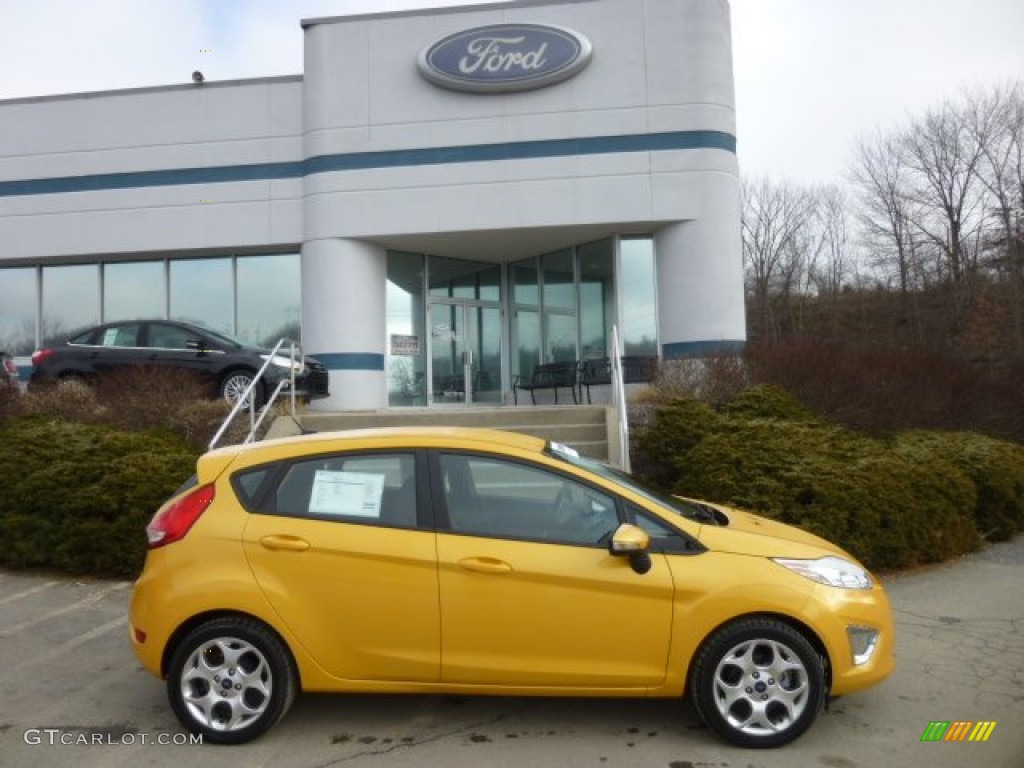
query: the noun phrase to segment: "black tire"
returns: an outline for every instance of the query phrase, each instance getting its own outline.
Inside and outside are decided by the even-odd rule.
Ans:
[[[260,736],[284,716],[292,704],[298,688],[297,675],[292,658],[283,642],[263,624],[250,619],[229,617],[209,621],[192,630],[176,647],[169,666],[167,681],[167,690],[171,707],[182,724],[193,733],[202,735],[204,743],[240,744]]]
[[[817,651],[801,633],[789,625],[777,620],[752,618],[735,621],[717,630],[704,645],[696,660],[692,677],[690,695],[694,706],[704,722],[727,741],[742,747],[771,748],[788,744],[803,734],[811,725],[824,705],[826,694],[822,661]]]
[[[222,378],[218,386],[218,395],[231,405],[235,404],[255,377],[255,372],[244,369],[237,369],[228,372]],[[264,381],[259,381],[253,391],[256,408],[261,407],[264,401]]]

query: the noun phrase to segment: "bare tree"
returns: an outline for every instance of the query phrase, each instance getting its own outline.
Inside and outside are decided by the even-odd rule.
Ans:
[[[979,143],[982,153],[979,169],[979,178],[991,197],[992,205],[987,219],[994,223],[994,230],[985,238],[985,247],[993,254],[992,263],[998,273],[1004,276],[1010,287],[1010,309],[1013,319],[1013,336],[1015,353],[1024,353],[1024,246],[1021,227],[1024,216],[1024,83],[1018,81],[983,92],[969,101],[969,127]]]
[[[743,248],[748,287],[753,299],[753,312],[759,332],[769,338],[778,338],[779,331],[771,302],[772,293],[781,294],[788,299],[797,281],[802,257],[798,236],[807,223],[813,211],[813,200],[807,190],[788,184],[761,179],[751,183],[744,182],[741,189],[743,202],[742,225]]]
[[[915,263],[916,251],[914,245],[913,222],[916,217],[915,206],[909,195],[910,171],[904,149],[899,140],[889,135],[878,133],[872,137],[860,141],[856,147],[852,179],[858,191],[861,212],[859,218],[866,244],[875,255],[875,265],[887,270],[890,265],[894,265],[900,291],[905,301],[914,285],[918,270]]]
[[[808,266],[808,281],[813,284],[817,295],[828,304],[833,334],[837,330],[838,314],[838,302],[847,280],[856,270],[854,249],[851,241],[848,210],[849,206],[844,190],[837,186],[826,186],[815,191],[816,201],[813,226],[816,231]]]
[[[964,109],[949,102],[930,110],[920,119],[914,121],[902,135],[901,143],[904,149],[906,165],[914,172],[907,196],[920,207],[913,224],[915,229],[944,253],[949,276],[954,283],[959,283],[975,270],[977,253],[971,248],[983,213],[984,189],[979,177],[982,148],[992,129],[992,120],[990,115],[973,130],[969,129]]]

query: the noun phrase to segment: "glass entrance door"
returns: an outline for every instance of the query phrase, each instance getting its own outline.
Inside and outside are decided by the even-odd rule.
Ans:
[[[501,307],[467,302],[435,302],[431,304],[431,361],[432,403],[437,404],[501,404],[502,398],[501,359]]]

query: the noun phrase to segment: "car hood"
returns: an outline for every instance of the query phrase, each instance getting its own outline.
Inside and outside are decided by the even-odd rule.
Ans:
[[[729,519],[728,525],[701,525],[698,537],[702,544],[711,549],[738,554],[771,557],[816,558],[831,555],[839,555],[847,559],[854,560],[851,556],[839,547],[820,537],[796,527],[730,507],[704,502],[696,502],[718,510]]]

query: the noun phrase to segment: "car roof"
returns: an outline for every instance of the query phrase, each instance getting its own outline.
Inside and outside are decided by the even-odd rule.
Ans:
[[[331,450],[343,450],[349,448],[373,448],[375,443],[382,447],[425,447],[435,445],[453,446],[464,443],[476,446],[508,449],[539,453],[545,448],[546,441],[542,438],[501,430],[460,427],[434,427],[393,427],[321,432],[273,439],[242,445],[226,446],[214,450],[206,456],[221,454],[236,455],[241,453],[252,454],[266,453],[289,455],[292,448],[296,454],[315,452],[318,446]]]

